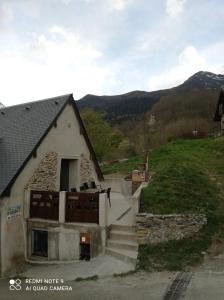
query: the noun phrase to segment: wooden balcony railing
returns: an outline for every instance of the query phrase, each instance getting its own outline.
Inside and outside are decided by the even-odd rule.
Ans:
[[[39,191],[31,191],[30,198],[30,218],[39,218],[53,220],[58,220],[59,218],[59,192]]]
[[[30,191],[30,209],[29,218],[38,218],[42,219],[59,221],[59,201],[65,201],[65,212],[63,209],[61,212],[64,216],[62,216],[63,222],[91,223],[99,224],[99,192],[94,193],[66,192],[65,197],[60,198],[60,192],[36,191]]]
[[[91,223],[94,223],[99,224],[99,194],[98,192],[94,193],[75,193],[70,192],[66,193],[66,199],[65,218],[65,222]]]

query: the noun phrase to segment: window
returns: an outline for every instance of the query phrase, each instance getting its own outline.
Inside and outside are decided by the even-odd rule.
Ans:
[[[32,233],[32,255],[39,256],[48,257],[48,231],[44,230],[33,230]]]

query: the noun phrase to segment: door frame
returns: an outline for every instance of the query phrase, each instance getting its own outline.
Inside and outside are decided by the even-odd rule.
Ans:
[[[58,155],[57,173],[57,182],[58,190],[60,190],[60,184],[61,168],[61,160],[64,159],[73,160],[77,162],[76,177],[77,182],[76,183],[77,187],[77,191],[79,191],[80,185],[80,155]]]

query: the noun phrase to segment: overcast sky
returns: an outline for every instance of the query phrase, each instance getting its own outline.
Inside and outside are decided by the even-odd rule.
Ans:
[[[9,105],[70,93],[74,93],[74,98],[78,99],[89,93],[98,95],[107,94],[119,94],[134,90],[156,90],[178,85],[194,73],[200,70],[224,73],[224,41],[223,36],[224,0],[0,0],[0,102]]]

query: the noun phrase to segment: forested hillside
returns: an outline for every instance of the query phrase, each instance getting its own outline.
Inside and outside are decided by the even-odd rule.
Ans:
[[[165,98],[172,99],[181,96],[184,101],[186,95],[188,98],[191,92],[193,96],[197,91],[204,92],[209,91],[211,96],[215,99],[216,93],[224,83],[224,75],[219,75],[208,72],[198,72],[185,81],[184,83],[174,88],[150,92],[142,91],[135,91],[120,95],[112,96],[104,96],[88,95],[76,102],[81,112],[84,108],[91,108],[97,111],[104,112],[105,116],[105,119],[113,125],[122,125],[125,121],[140,120],[144,114],[148,111],[157,103]],[[197,94],[198,98],[196,99],[199,107],[203,100],[203,95]],[[172,105],[170,108],[175,109]],[[176,107],[177,111],[178,107]]]
[[[101,115],[102,120],[112,129],[120,133],[120,142],[106,150],[107,146],[111,143],[103,143],[104,154],[100,154],[100,158],[115,158],[125,156],[136,153],[138,154],[177,138],[205,138],[213,127],[219,125],[213,122],[213,119],[221,85],[224,84],[224,75],[218,75],[207,72],[198,72],[191,77],[178,87],[167,90],[152,92],[145,92],[137,91],[117,96],[96,96],[88,95],[77,103],[83,115],[87,107],[92,109],[91,114]],[[87,129],[94,145],[98,148],[97,141],[93,137],[91,123],[85,118]],[[99,135],[105,137],[106,130]]]

